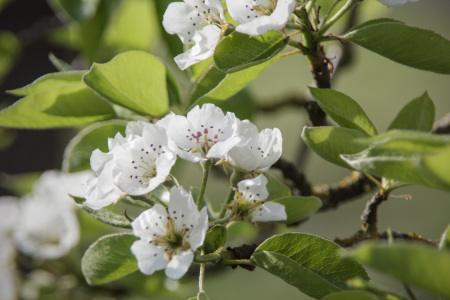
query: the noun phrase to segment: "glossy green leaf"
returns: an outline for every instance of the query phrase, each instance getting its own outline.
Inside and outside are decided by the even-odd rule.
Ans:
[[[84,198],[72,196],[77,206],[83,210],[92,217],[101,222],[108,225],[121,228],[131,228],[131,223],[123,216],[114,213],[109,210],[103,208],[99,209],[93,209],[89,207],[84,204],[85,200]]]
[[[69,143],[66,147],[64,154],[62,168],[66,172],[75,172],[90,169],[90,157],[93,151],[97,148],[104,152],[108,152],[108,138],[113,138],[119,131],[123,136],[125,132],[126,122],[119,120],[112,120],[93,124],[78,133]]]
[[[100,285],[123,277],[138,270],[137,262],[136,259],[132,253],[130,247],[138,238],[132,234],[121,233],[117,233],[104,236],[99,239],[87,249],[81,261],[82,271],[87,282],[91,285]]]
[[[441,189],[448,190],[450,189],[450,152],[450,136],[442,135],[433,135],[426,133],[415,131],[393,130],[385,134],[370,138],[366,138],[358,140],[361,144],[365,144],[369,148],[359,153],[351,155],[342,155],[343,159],[351,166],[357,170],[375,175],[392,179],[399,181]]]
[[[6,108],[0,112],[0,126],[16,128],[26,128],[31,129],[76,126],[113,118],[115,113],[111,105],[96,95],[81,83],[58,87],[44,92],[32,94],[18,101],[11,106]]]
[[[205,103],[217,103],[226,100],[240,91],[245,87],[271,64],[279,58],[279,55],[266,62],[241,71],[229,74],[221,71],[212,65],[197,81],[192,91],[189,103],[191,103],[191,107]]]
[[[354,142],[354,140],[365,136],[364,134],[359,131],[352,129],[332,127],[305,127],[302,133],[302,137],[305,142],[313,151],[324,159],[330,162],[345,168],[351,168],[341,159],[340,155],[345,154],[354,154],[364,150],[367,147]]]
[[[216,225],[207,232],[203,248],[206,254],[212,253],[221,248],[224,246],[227,240],[227,230],[224,226],[220,225]]]
[[[283,34],[277,31],[270,31],[267,33],[260,36],[253,37],[237,32],[232,33],[222,40],[216,48],[214,54],[214,60],[217,66],[221,71],[230,73],[242,70],[249,67],[266,61],[278,54],[289,43],[289,38]]]
[[[351,257],[378,270],[395,277],[407,284],[412,284],[442,296],[446,297],[450,297],[450,287],[449,283],[450,275],[450,252],[446,251],[440,251],[433,247],[426,245],[397,243],[393,245],[381,244],[367,244],[360,247],[351,252]]]
[[[82,75],[87,71],[68,71],[64,72],[50,73],[40,77],[31,83],[21,88],[16,89],[7,91],[8,93],[16,95],[23,96],[29,95],[35,93],[43,92],[59,87],[68,85],[81,84]]]
[[[378,21],[369,21],[351,30],[343,36],[343,39],[350,41],[363,47],[371,51],[379,54],[394,61],[414,68],[445,74],[450,74],[450,57],[446,54],[450,52],[450,41],[438,34],[432,31],[408,26],[398,21],[382,19]]]
[[[346,291],[344,292],[339,292],[331,294],[328,295],[322,298],[322,300],[383,300],[386,298],[380,298],[373,294],[365,291]]]
[[[267,187],[269,194],[268,198],[265,200],[268,201],[291,196],[291,190],[288,186],[281,182],[270,174],[266,173],[265,176],[268,180]]]
[[[433,102],[430,98],[426,92],[423,95],[415,99],[410,102],[404,107],[402,109],[390,125],[388,130],[397,129],[401,129],[423,131],[427,132],[432,130],[435,117],[435,107]]]
[[[279,203],[285,206],[285,210],[287,214],[287,219],[280,222],[281,223],[295,223],[307,218],[315,213],[322,206],[322,202],[319,198],[311,196],[312,197],[306,197],[296,196],[294,197],[286,197],[278,199],[272,200],[271,202]]]
[[[440,240],[439,247],[441,249],[445,250],[450,251],[450,224],[446,229],[446,230],[443,234]]]
[[[94,63],[89,72],[83,76],[83,81],[93,90],[107,99],[115,103],[140,113],[152,116],[162,116],[168,111],[168,94],[166,86],[166,69],[163,63],[153,56],[145,52],[137,51],[129,51],[118,55],[109,62],[104,64],[98,64]]]
[[[348,289],[346,281],[352,278],[357,277],[368,279],[366,272],[357,262],[343,259],[337,255],[337,251],[341,248],[333,242],[311,235],[299,233],[288,233],[269,238],[256,249],[251,259],[256,265],[279,277],[289,284],[294,286],[304,293],[314,298],[319,299],[331,293]]]
[[[310,92],[324,111],[338,124],[343,127],[357,130],[367,135],[376,135],[377,131],[375,126],[358,103],[348,96],[340,92],[329,89],[321,89],[309,87]]]

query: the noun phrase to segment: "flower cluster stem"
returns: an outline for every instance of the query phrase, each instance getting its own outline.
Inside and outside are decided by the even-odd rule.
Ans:
[[[205,263],[201,263],[200,265],[199,280],[199,292],[204,292],[204,283],[205,267]],[[202,254],[203,256],[204,252],[202,249]]]
[[[230,204],[233,199],[234,195],[235,192],[233,188],[237,187],[237,183],[245,178],[246,173],[234,169],[234,170],[230,178],[230,183],[231,187],[226,199],[223,205],[227,205]],[[226,207],[222,206],[222,208],[219,214],[218,219],[222,219],[225,215],[227,210]]]
[[[320,37],[334,24],[344,15],[350,10],[359,2],[361,2],[361,0],[348,0],[340,10],[334,15],[323,23],[323,24],[318,31],[317,34]]]
[[[202,203],[206,188],[208,178],[210,169],[212,164],[212,160],[210,159],[201,162],[201,164],[203,171],[202,181],[200,191],[196,202],[198,210],[199,209],[200,210],[202,206]]]

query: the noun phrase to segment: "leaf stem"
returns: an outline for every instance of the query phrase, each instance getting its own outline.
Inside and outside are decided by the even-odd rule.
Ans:
[[[204,283],[205,267],[205,263],[201,263],[200,265],[199,280],[199,293],[204,292]],[[202,255],[204,255],[204,250],[202,250]]]
[[[418,298],[417,298],[409,285],[405,283],[403,283],[403,285],[408,295],[411,299],[412,300],[418,300]]]
[[[359,2],[362,0],[348,0],[340,10],[334,15],[323,23],[323,24],[320,28],[317,33],[317,36],[321,37],[326,31],[344,15],[350,10]]]
[[[238,259],[234,260],[221,260],[220,263],[222,265],[255,265],[250,261],[252,260],[246,259]]]
[[[207,159],[209,160],[203,161],[200,163],[202,167],[203,171],[202,181],[200,191],[196,202],[198,210],[202,207],[202,203],[205,192],[210,169],[212,164],[212,159]]]

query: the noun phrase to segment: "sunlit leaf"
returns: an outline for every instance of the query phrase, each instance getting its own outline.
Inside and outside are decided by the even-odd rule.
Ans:
[[[450,297],[450,287],[449,283],[450,273],[450,252],[446,251],[442,251],[430,246],[415,244],[407,244],[400,243],[392,245],[380,244],[369,244],[363,245],[352,251],[350,256],[355,259],[376,269],[395,277],[405,283],[415,285],[445,297]]]
[[[221,71],[229,73],[239,71],[252,66],[266,61],[273,57],[283,49],[289,43],[289,38],[283,34],[277,31],[270,31],[267,33],[260,36],[253,37],[237,32],[232,33],[222,40],[216,48],[214,54],[214,60],[217,66]]]
[[[435,117],[435,107],[433,101],[429,97],[427,93],[424,93],[423,95],[415,99],[410,102],[404,107],[402,109],[390,125],[388,130],[397,129],[402,129],[424,131],[429,131],[432,129]]]
[[[330,162],[345,168],[351,168],[341,159],[340,155],[345,154],[353,154],[364,150],[366,146],[358,144],[353,140],[366,136],[359,131],[353,129],[332,127],[305,127],[302,133],[302,137],[306,144],[317,154],[321,157]]]
[[[347,280],[356,277],[368,279],[366,272],[357,262],[342,259],[337,255],[337,251],[342,248],[332,242],[312,235],[297,233],[289,233],[272,237],[263,242],[255,251],[251,259],[256,265],[279,277],[289,284],[294,286],[304,293],[314,298],[318,299],[332,293],[349,289],[346,284]]]
[[[145,52],[137,51],[130,51],[117,55],[109,63],[99,64],[94,63],[89,72],[83,76],[83,81],[93,90],[107,99],[115,103],[140,113],[152,116],[161,116],[167,112],[169,103],[166,81],[166,69],[163,63],[153,56]]]
[[[321,89],[310,87],[309,89],[314,98],[315,98],[323,110],[338,124],[343,127],[357,130],[367,135],[376,135],[377,131],[375,126],[358,103],[348,96],[340,92],[329,89]]]
[[[386,19],[368,21],[352,29],[343,36],[343,39],[352,42],[399,63],[415,68],[445,74],[450,74],[450,57],[448,54],[450,51],[450,41],[438,34],[432,31],[408,26],[398,21]]]

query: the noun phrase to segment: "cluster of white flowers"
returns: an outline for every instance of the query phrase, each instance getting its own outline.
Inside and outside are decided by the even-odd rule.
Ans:
[[[223,34],[231,25],[227,23],[224,17],[224,10],[220,0],[184,0],[184,2],[174,2],[169,5],[163,17],[163,26],[169,34],[177,34],[180,38],[183,44],[194,44],[194,46],[187,51],[175,57],[175,61],[179,67],[183,70],[192,65],[208,58],[212,55]],[[240,24],[236,27],[236,31],[253,36],[261,35],[271,30],[279,30],[284,28],[296,5],[296,0],[226,0],[227,9],[232,18]]]
[[[232,113],[223,113],[221,109],[212,104],[204,104],[201,108],[197,105],[186,116],[178,116],[171,113],[155,124],[143,122],[131,122],[127,125],[125,138],[119,133],[108,141],[109,152],[104,153],[97,149],[91,155],[91,165],[97,177],[89,179],[84,186],[86,197],[85,205],[95,209],[110,205],[126,195],[146,195],[166,180],[177,157],[193,162],[200,162],[212,159],[216,159],[236,169],[253,174],[264,172],[281,157],[282,141],[281,132],[277,129],[265,129],[260,133],[254,124],[247,120],[241,121]],[[203,244],[208,225],[208,218],[205,207],[199,212],[191,196],[181,187],[173,187],[170,192],[168,211],[161,204],[156,204],[133,221],[132,225],[134,232],[140,239],[133,244],[132,251],[137,258],[140,270],[146,274],[151,274],[157,270],[166,269],[167,276],[173,279],[178,279],[185,274],[193,260],[195,250]],[[286,216],[283,205],[275,203],[263,203],[268,196],[266,176],[261,175],[256,178],[242,181],[238,185],[234,201],[229,208],[234,215],[235,220],[254,222],[285,220]]]
[[[97,209],[110,205],[126,195],[143,195],[149,193],[166,180],[177,157],[194,162],[206,161],[213,158],[228,162],[230,166],[250,172],[264,172],[280,158],[282,150],[282,141],[281,132],[277,129],[267,129],[259,133],[255,125],[247,120],[241,121],[232,113],[224,114],[221,109],[212,104],[206,104],[201,107],[196,106],[185,116],[177,116],[172,113],[155,124],[143,122],[131,122],[127,125],[125,138],[119,132],[115,137],[108,140],[109,152],[104,153],[97,149],[91,154],[91,166],[97,177],[91,178],[84,186],[86,200],[85,204],[93,209]]]

